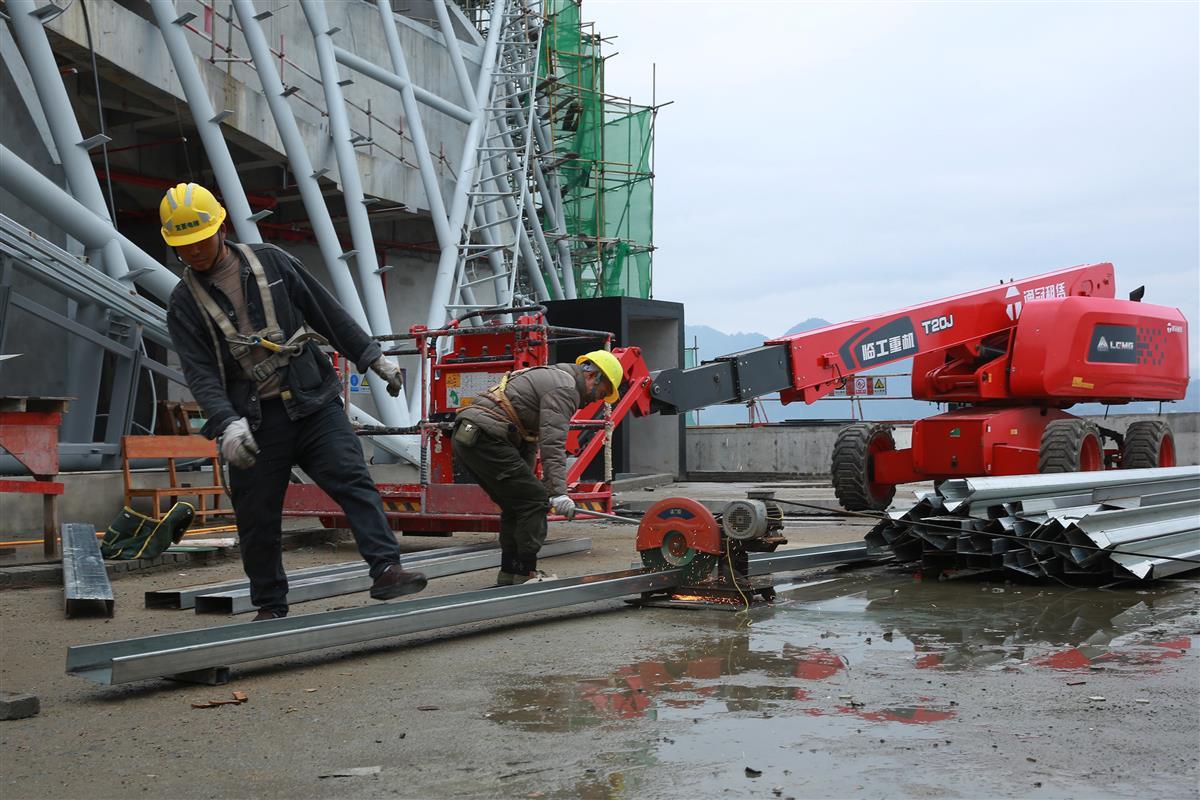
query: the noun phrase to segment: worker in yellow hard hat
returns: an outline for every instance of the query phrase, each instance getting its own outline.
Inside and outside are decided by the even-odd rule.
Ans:
[[[498,384],[479,395],[456,415],[451,444],[456,464],[464,466],[501,510],[499,539],[502,559],[496,585],[508,585],[538,578],[537,557],[547,535],[547,509],[568,517],[576,511],[566,483],[566,444],[572,418],[580,408],[599,401],[616,403],[624,372],[621,362],[608,350],[597,350],[579,357],[574,364],[559,364],[530,368],[506,374]],[[539,480],[532,469],[540,451],[543,475]]]
[[[202,434],[217,441],[227,464],[242,558],[259,621],[286,616],[288,585],[281,552],[282,505],[293,467],[298,465],[341,506],[372,577],[371,596],[380,601],[419,591],[427,584],[423,575],[401,569],[399,548],[341,402],[341,381],[317,341],[331,345],[361,371],[374,370],[394,397],[403,389],[400,369],[296,259],[272,244],[245,245],[227,241],[226,211],[208,189],[195,183],[180,183],[168,191],[160,203],[161,235],[185,266],[183,278],[170,297],[167,314],[169,331],[187,382],[206,419]]]

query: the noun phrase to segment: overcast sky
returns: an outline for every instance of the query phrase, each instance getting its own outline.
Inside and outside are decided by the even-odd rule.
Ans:
[[[615,35],[607,70],[607,90],[649,102],[651,63],[657,63],[657,99],[675,101],[660,112],[657,125],[655,296],[686,302],[688,323],[776,335],[808,316],[840,321],[1075,264],[1113,261],[1120,295],[1146,283],[1146,301],[1181,307],[1191,324],[1193,365],[1200,310],[1200,75],[1198,3],[904,3],[694,2],[583,0],[584,15],[605,35]]]

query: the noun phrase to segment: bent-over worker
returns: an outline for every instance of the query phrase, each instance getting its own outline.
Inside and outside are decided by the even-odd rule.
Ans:
[[[599,349],[578,358],[575,364],[559,364],[530,368],[506,374],[500,383],[481,394],[457,415],[451,438],[455,461],[464,466],[501,510],[499,541],[503,555],[497,585],[520,584],[537,577],[537,555],[547,536],[547,507],[564,516],[572,516],[576,506],[567,493],[565,448],[571,419],[578,409],[600,399],[615,403],[623,374],[621,363],[611,352]],[[536,478],[533,468],[540,449],[543,479]]]
[[[170,298],[166,321],[188,385],[207,418],[201,434],[216,440],[227,463],[242,560],[259,620],[286,617],[288,584],[282,560],[281,531],[282,508],[293,465],[298,465],[343,508],[361,555],[370,567],[372,597],[381,601],[420,591],[427,585],[424,574],[402,570],[398,543],[387,522],[380,497],[340,399],[340,382],[329,360],[318,348],[317,341],[329,343],[362,372],[372,368],[394,397],[403,389],[400,369],[299,262],[281,249],[269,244],[244,245],[226,241],[225,210],[208,189],[194,183],[180,184],[168,191],[160,204],[161,235],[187,267]]]

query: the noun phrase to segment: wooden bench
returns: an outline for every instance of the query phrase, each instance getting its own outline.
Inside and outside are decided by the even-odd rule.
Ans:
[[[183,436],[122,436],[125,505],[130,507],[133,497],[152,497],[152,510],[150,515],[157,521],[181,498],[196,498],[195,520],[202,526],[207,517],[233,514],[232,509],[221,508],[220,502],[226,491],[222,483],[216,442],[197,435]],[[162,459],[166,458],[169,487],[140,488],[132,485],[131,462],[140,459]],[[212,468],[212,483],[198,486],[180,483],[176,468],[177,460],[207,460]],[[165,496],[171,504],[164,510],[161,504]],[[204,472],[187,473],[202,478]],[[206,500],[212,497],[211,509]]]

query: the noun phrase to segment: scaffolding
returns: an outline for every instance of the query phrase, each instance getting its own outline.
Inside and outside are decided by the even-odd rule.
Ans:
[[[561,202],[563,221],[579,298],[617,296],[652,297],[653,218],[653,135],[656,107],[640,105],[604,92],[605,40],[594,31],[594,24],[581,22],[581,0],[546,0],[546,28],[543,36],[542,79],[561,195],[542,202]],[[563,237],[545,223],[552,215],[542,214],[548,239]]]

